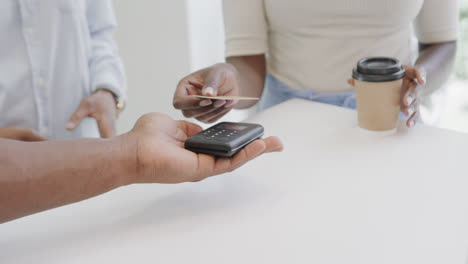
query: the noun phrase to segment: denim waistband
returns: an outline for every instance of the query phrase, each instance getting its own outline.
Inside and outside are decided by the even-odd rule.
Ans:
[[[284,83],[280,81],[272,75],[268,73],[266,79],[266,86],[260,102],[260,110],[262,111],[268,108],[291,99],[297,98],[344,107],[352,109],[356,109],[356,99],[355,92],[333,93],[319,93],[314,90],[298,89],[290,88]]]

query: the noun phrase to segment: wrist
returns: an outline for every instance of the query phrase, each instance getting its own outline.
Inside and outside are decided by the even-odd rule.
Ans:
[[[101,93],[105,93],[110,95],[115,96],[115,95],[111,90],[104,88],[100,88],[94,91],[95,94]]]
[[[116,110],[116,113],[117,117],[118,117],[120,113],[124,110],[125,106],[125,101],[123,97],[118,93],[115,92],[115,89],[111,89],[103,87],[104,88],[99,88],[93,93],[96,94],[101,93],[107,96],[111,96],[112,99]]]
[[[238,75],[238,71],[234,64],[227,62],[223,62],[225,63],[218,63],[213,66],[215,68],[221,68],[228,72],[230,72],[236,76]]]
[[[113,173],[116,177],[116,182],[121,186],[125,186],[130,185],[136,183],[135,180],[138,166],[137,151],[137,145],[127,133],[109,140],[109,143],[113,145],[112,158],[112,166],[114,169]]]

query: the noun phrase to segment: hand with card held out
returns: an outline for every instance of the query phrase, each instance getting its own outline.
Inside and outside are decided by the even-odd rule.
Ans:
[[[239,75],[235,67],[230,64],[224,63],[220,63],[193,73],[181,80],[178,85],[174,97],[173,104],[176,109],[180,109],[186,118],[194,118],[205,123],[213,123],[220,119],[234,108],[241,98],[239,92]],[[223,96],[219,99],[208,99],[216,96]],[[196,96],[204,96],[204,98],[200,98]]]

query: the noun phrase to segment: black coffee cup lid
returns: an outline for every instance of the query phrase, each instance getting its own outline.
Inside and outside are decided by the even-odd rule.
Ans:
[[[353,69],[353,77],[355,80],[371,82],[386,82],[398,80],[403,78],[405,74],[405,69],[397,59],[384,57],[373,57],[361,59],[358,63],[357,67]]]

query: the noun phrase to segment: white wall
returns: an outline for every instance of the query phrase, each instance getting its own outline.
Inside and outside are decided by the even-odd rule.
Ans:
[[[116,14],[119,24],[117,35],[117,40],[125,65],[129,83],[128,102],[127,107],[120,117],[117,127],[119,133],[125,132],[132,128],[133,124],[142,114],[150,112],[163,112],[177,119],[182,118],[181,114],[172,108],[172,98],[178,80],[190,72],[190,63],[186,7],[185,0],[140,0],[136,1],[122,0],[114,0]]]
[[[189,41],[189,48],[191,67],[192,72],[212,65],[216,63],[224,61],[224,53],[225,49],[224,38],[224,27],[222,11],[222,0],[186,0],[187,4],[188,31]],[[220,121],[240,121],[245,119],[253,109],[251,110],[233,110]]]
[[[187,6],[188,31],[190,44],[191,68],[193,70],[204,68],[218,62],[224,61],[224,29],[222,11],[222,0],[186,0]]]

